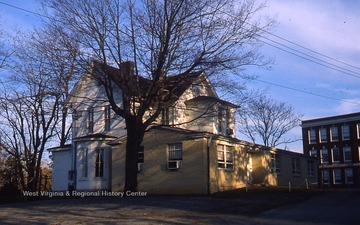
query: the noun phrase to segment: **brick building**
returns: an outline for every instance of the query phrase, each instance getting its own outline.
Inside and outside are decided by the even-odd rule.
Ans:
[[[319,161],[319,185],[325,187],[360,187],[360,113],[352,113],[354,114],[349,114],[302,121],[303,150],[304,154],[318,157]]]

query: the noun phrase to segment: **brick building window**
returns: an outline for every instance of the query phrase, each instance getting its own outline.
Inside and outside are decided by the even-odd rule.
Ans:
[[[351,168],[346,168],[345,171],[345,183],[348,184],[353,184],[354,180],[353,175],[353,169]]]
[[[331,140],[332,142],[337,141],[339,140],[338,131],[338,127],[332,127],[330,128],[330,132]]]
[[[349,125],[343,125],[342,128],[342,140],[350,140],[350,130]]]
[[[337,147],[333,147],[335,148],[331,149],[332,153],[332,162],[335,163],[339,163],[340,161],[340,149]]]
[[[360,123],[358,123],[357,126],[357,138],[360,139]]]
[[[327,132],[326,128],[320,128],[319,131],[320,142],[323,143],[327,142],[328,140]]]
[[[316,144],[316,131],[314,129],[310,129],[308,132],[308,136],[309,144]]]
[[[329,178],[330,178],[329,171],[330,170],[323,170],[323,184],[329,184],[330,183]]]
[[[310,156],[317,157],[318,157],[318,155],[317,150],[313,148],[314,149],[311,149],[309,153],[310,153]]]
[[[352,156],[351,147],[347,146],[346,145],[343,149],[343,152],[344,162],[352,162]]]
[[[334,169],[333,172],[333,183],[336,184],[341,184],[341,169]]]
[[[321,158],[321,163],[328,163],[329,161],[328,149],[324,148],[320,150]]]

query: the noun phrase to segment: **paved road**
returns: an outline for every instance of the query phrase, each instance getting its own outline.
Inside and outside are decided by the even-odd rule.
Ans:
[[[0,224],[18,225],[37,224],[35,225],[62,224],[72,225],[77,224],[102,224],[107,225],[116,224],[145,225],[149,224],[182,225],[189,224],[206,225],[210,224],[263,225],[298,225],[302,224],[317,225],[354,225],[360,224],[360,189],[332,191],[298,204],[266,212],[256,216],[247,216],[246,212],[253,202],[248,202],[244,199],[222,199],[203,197],[157,197],[135,198],[89,198],[67,199],[55,199],[47,201],[36,201],[25,203],[0,205]]]
[[[360,224],[360,189],[348,189],[342,190],[332,191],[299,204],[290,207],[277,209],[265,212],[260,217],[264,224],[272,223],[275,224],[310,224],[349,225],[356,225]]]

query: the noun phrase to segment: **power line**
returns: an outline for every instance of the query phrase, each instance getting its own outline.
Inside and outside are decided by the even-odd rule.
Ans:
[[[290,90],[298,92],[315,96],[325,98],[332,100],[344,102],[353,104],[358,105],[360,105],[360,103],[358,102],[350,101],[342,99],[332,97],[315,93],[290,87],[283,85],[274,83],[267,81],[262,80],[257,78],[253,79],[255,80],[264,83],[279,87]]]
[[[273,47],[288,53],[317,64],[337,71],[354,77],[360,78],[360,76],[351,73],[359,74],[351,70],[341,67],[318,58],[302,52],[286,45],[260,35],[257,36],[282,46],[280,47],[265,41],[261,39],[255,39],[269,45]],[[352,65],[333,58],[303,46],[279,36],[269,32],[261,28],[246,21],[241,21],[264,32],[270,35],[309,51],[322,56],[326,58],[348,66],[360,70],[360,68]],[[291,90],[303,93],[325,98],[333,100],[345,102],[359,105],[359,103],[345,100],[331,97],[324,95],[314,93],[286,86],[277,84],[271,82],[265,81],[258,79],[254,80],[272,85]],[[0,1],[0,5],[1,4],[23,11],[42,17],[52,19],[48,16],[44,15],[6,3]],[[235,16],[228,14],[230,16],[235,17]],[[294,51],[292,52],[286,49]],[[304,57],[304,55],[308,57]]]
[[[50,17],[42,14],[31,11],[17,6],[2,2],[0,2],[0,4],[6,5],[6,6],[14,8],[28,13],[34,14],[34,15],[46,18],[51,19]]]

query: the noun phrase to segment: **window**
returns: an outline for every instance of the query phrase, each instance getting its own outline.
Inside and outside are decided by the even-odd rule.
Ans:
[[[104,120],[105,124],[104,129],[106,131],[110,131],[111,119],[111,110],[110,106],[105,106],[104,113]]]
[[[330,129],[331,141],[334,142],[332,141],[337,141],[339,140],[338,133],[338,128],[336,127],[331,127]]]
[[[310,156],[318,157],[318,155],[317,150],[313,148],[310,152]]]
[[[321,151],[321,163],[328,163],[329,161],[328,149],[323,148]]]
[[[80,164],[81,176],[82,178],[86,178],[88,175],[88,150],[86,147],[85,149],[81,149],[80,152]]]
[[[87,114],[88,112],[88,124],[87,122],[88,133],[93,133],[94,131],[94,108],[89,108]]]
[[[358,123],[357,126],[357,138],[360,139],[360,123]]]
[[[352,156],[351,147],[347,146],[346,145],[343,149],[343,152],[344,162],[352,162]]]
[[[183,153],[182,147],[182,143],[176,143],[172,144],[168,144],[168,154],[167,169],[170,170],[176,170],[180,168],[181,164],[182,157]]]
[[[270,158],[270,162],[271,172],[277,172],[275,173],[280,174],[281,172],[280,164],[281,162],[280,155],[275,154],[271,154]]]
[[[224,108],[220,108],[219,106],[218,111],[218,130],[221,134],[222,133],[226,131],[226,110]]]
[[[168,144],[168,161],[177,160],[182,160],[182,143],[177,143],[173,144]]]
[[[279,155],[275,155],[275,165],[276,169],[275,170],[277,174],[281,174],[281,156]]]
[[[326,128],[320,128],[319,130],[320,142],[323,143],[328,141],[327,135],[327,131]]]
[[[348,184],[353,184],[354,181],[353,176],[353,169],[351,168],[346,168],[345,171],[345,183]]]
[[[161,123],[164,125],[171,125],[175,122],[173,120],[174,118],[174,108],[170,107],[172,108],[166,107],[168,108],[163,108],[161,114]]]
[[[339,148],[335,147],[332,149],[331,148],[332,154],[332,162],[335,163],[339,163],[340,161],[340,152]]]
[[[309,144],[316,144],[316,131],[313,129],[312,129],[308,131],[308,134]]]
[[[314,177],[315,175],[315,165],[314,161],[310,160],[308,160],[307,163],[307,167],[308,177]]]
[[[224,145],[219,145],[217,146],[218,156],[218,168],[233,169],[234,169],[233,152],[233,147]]]
[[[350,140],[350,130],[349,125],[343,125],[342,128],[342,140]]]
[[[334,169],[333,172],[333,183],[336,184],[341,184],[341,170],[339,169]]]
[[[103,162],[104,154],[104,150],[100,148],[98,148],[96,149],[96,153],[95,170],[95,177],[103,177],[104,173],[104,160]]]
[[[329,184],[329,178],[330,178],[329,174],[329,170],[323,170],[323,184]]]
[[[292,175],[295,176],[300,176],[301,174],[300,159],[301,158],[297,158],[293,157],[292,160]]]

